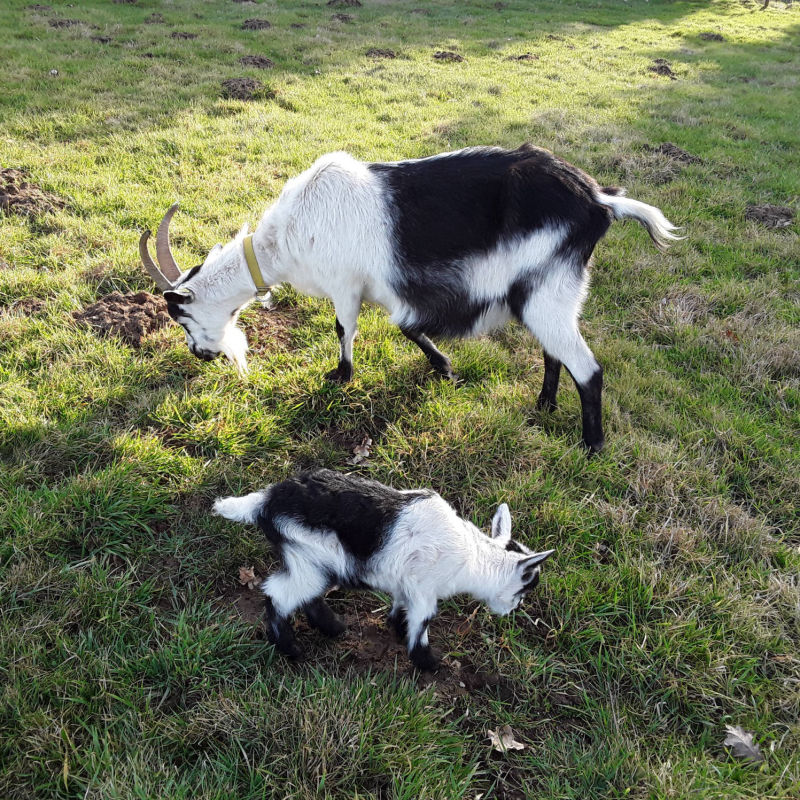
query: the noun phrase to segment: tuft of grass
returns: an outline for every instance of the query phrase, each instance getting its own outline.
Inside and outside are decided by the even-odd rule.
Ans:
[[[770,230],[744,218],[748,205],[767,203],[798,209],[798,7],[778,2],[631,0],[627,2],[398,2],[349,5],[345,22],[322,2],[200,3],[192,1],[39,6],[13,0],[1,6],[0,168],[25,168],[31,181],[66,201],[64,208],[30,217],[0,216],[0,797],[485,798],[795,798],[800,792],[799,450],[798,225]],[[258,217],[287,181],[324,152],[343,148],[362,158],[396,160],[479,143],[516,146],[525,139],[546,146],[610,184],[663,209],[688,238],[660,255],[637,225],[615,225],[598,250],[582,328],[606,372],[607,452],[589,462],[579,448],[579,398],[565,375],[556,413],[533,411],[542,373],[541,352],[518,325],[476,341],[447,343],[461,385],[438,382],[418,353],[376,308],[363,310],[353,382],[344,388],[323,383],[337,351],[330,305],[285,291],[269,326],[254,308],[242,320],[259,337],[247,380],[225,363],[194,360],[175,327],[158,332],[138,351],[74,325],[72,312],[113,291],[152,289],[138,262],[137,237],[180,198],[173,240],[180,262],[189,265]],[[257,488],[313,464],[348,469],[403,487],[431,486],[481,526],[501,501],[511,504],[516,535],[531,546],[556,548],[538,591],[514,617],[499,619],[459,600],[447,601],[431,637],[447,655],[441,675],[429,680],[353,645],[382,605],[334,600],[355,622],[350,644],[313,642],[308,662],[292,666],[274,655],[254,623],[257,602],[236,583],[239,565],[269,571],[273,559],[259,533],[209,517],[214,496]],[[737,763],[722,745],[726,723],[752,730],[766,757],[760,767]],[[240,58],[269,58],[268,87],[247,101],[220,97],[223,80],[267,77]],[[491,755],[485,731],[507,723],[528,748],[503,757]],[[367,435],[375,441],[369,462],[351,465],[351,447]],[[675,80],[648,71],[656,58],[667,60]],[[246,18],[269,20],[263,30],[242,30]]]

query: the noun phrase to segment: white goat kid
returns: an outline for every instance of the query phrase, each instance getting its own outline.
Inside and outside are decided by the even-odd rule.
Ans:
[[[242,308],[260,293],[285,282],[305,294],[333,300],[341,356],[329,379],[346,382],[352,375],[352,346],[362,302],[374,302],[386,308],[405,336],[418,345],[438,372],[452,379],[451,361],[427,338],[477,336],[516,317],[543,345],[545,370],[538,408],[554,408],[562,362],[575,381],[582,401],[583,442],[592,451],[601,450],[604,440],[601,419],[602,370],[578,330],[578,318],[588,290],[590,257],[614,219],[633,218],[645,226],[656,245],[662,248],[676,238],[673,226],[657,208],[622,196],[622,189],[601,186],[588,175],[542,148],[524,145],[517,149],[470,148],[429,158],[391,163],[362,163],[341,152],[323,156],[301,175],[287,182],[278,200],[269,208],[251,238],[244,229],[233,243],[215,246],[202,265],[182,274],[170,252],[168,228],[174,205],[159,225],[156,249],[160,270],[149,256],[146,231],[139,242],[143,264],[165,294],[170,315],[184,327],[191,352],[207,360],[224,353],[244,370],[247,340],[235,324]],[[251,243],[253,249],[250,268],[245,253]]]
[[[244,496],[221,498],[214,503],[214,512],[230,520],[258,524],[281,558],[282,567],[264,581],[266,631],[269,640],[290,657],[300,656],[290,620],[291,615],[302,608],[310,624],[331,637],[344,633],[345,626],[324,601],[324,595],[333,585],[382,591],[391,595],[394,601],[389,620],[399,637],[406,639],[409,655],[414,665],[421,670],[434,670],[439,662],[428,644],[428,625],[437,612],[437,601],[464,592],[486,603],[493,613],[505,615],[517,608],[526,592],[538,585],[541,564],[555,551],[534,553],[511,538],[511,519],[507,504],[500,505],[493,519],[491,539],[459,515],[438,494],[429,490],[399,491],[374,481],[325,470],[315,470]]]

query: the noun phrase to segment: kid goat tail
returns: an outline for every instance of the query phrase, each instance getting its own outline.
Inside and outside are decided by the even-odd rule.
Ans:
[[[232,497],[219,498],[214,502],[213,513],[229,520],[246,523],[255,523],[268,497],[269,490],[262,490],[239,497]]]
[[[612,209],[615,219],[631,218],[641,223],[646,229],[655,245],[661,250],[667,249],[672,242],[684,238],[673,233],[679,229],[671,223],[658,208],[636,200],[612,192],[623,192],[619,189],[604,189],[595,195],[598,202]]]

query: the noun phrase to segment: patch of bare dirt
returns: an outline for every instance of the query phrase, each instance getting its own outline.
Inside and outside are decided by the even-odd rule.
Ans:
[[[263,30],[271,28],[272,24],[266,19],[255,18],[245,19],[241,26],[243,30]]]
[[[248,55],[240,58],[238,63],[244,66],[251,66],[262,69],[271,69],[275,66],[272,60],[263,56],[255,55]]]
[[[242,327],[247,337],[250,351],[257,354],[272,351],[278,348],[288,348],[291,343],[291,330],[299,324],[299,317],[294,309],[260,310],[255,317],[251,317]]]
[[[108,36],[101,36],[93,36],[89,37],[91,41],[101,44],[108,44],[113,41],[112,37]]]
[[[43,311],[47,307],[47,303],[43,298],[29,297],[14,301],[10,305],[5,308],[6,312],[21,314],[25,316],[33,316]]]
[[[135,4],[139,1],[137,0],[114,0],[112,1],[116,4]]]
[[[465,60],[463,56],[453,51],[436,51],[433,55],[434,59],[447,62],[462,62]]]
[[[291,29],[303,29],[307,26],[303,23],[291,23],[290,26]]]
[[[334,21],[340,22],[345,24],[353,22],[355,18],[351,14],[343,13],[336,13],[331,16],[331,20]]]
[[[174,31],[170,34],[170,38],[180,40],[193,40],[198,38],[198,34],[194,33],[179,31]]]
[[[361,0],[328,0],[327,6],[336,7],[361,7],[362,5]]]
[[[375,48],[371,48],[366,51],[366,57],[376,58],[395,59],[396,55],[395,51],[388,49]]]
[[[84,24],[81,20],[65,18],[55,18],[49,20],[49,26],[58,29],[78,26]]]
[[[672,80],[676,80],[677,76],[672,69],[670,64],[666,59],[660,58],[656,58],[650,66],[648,66],[648,71],[652,72],[660,76],[668,77]]]
[[[57,210],[64,208],[66,204],[63,199],[55,195],[44,191],[37,185],[28,181],[24,170],[8,168],[0,170],[0,210],[6,213],[13,213],[28,216],[34,216],[45,213],[53,213]]]
[[[670,159],[684,163],[690,164],[695,163],[699,164],[703,162],[701,158],[690,153],[670,142],[666,142],[659,145],[647,148],[651,153],[663,156]]]
[[[714,32],[703,32],[699,34],[699,38],[706,41],[725,41],[724,36],[718,33]]]
[[[229,99],[250,100],[260,98],[265,96],[269,93],[262,82],[256,79],[247,77],[228,79],[222,82],[222,97]]]
[[[164,23],[165,21],[164,15],[158,12],[154,12],[147,16],[143,20],[145,24],[157,24]]]
[[[29,10],[37,12],[47,12],[52,10],[51,6],[44,4],[32,4],[25,7]]]
[[[153,295],[147,292],[140,292],[123,295],[118,292],[113,292],[80,311],[72,313],[74,318],[78,323],[87,325],[92,328],[101,336],[118,336],[125,343],[138,348],[147,335],[170,324],[171,320],[167,312],[166,303],[162,297]]]
[[[430,16],[431,14],[430,10],[423,8],[418,7],[418,8],[411,9],[411,14],[425,16]]]
[[[505,60],[509,61],[526,62],[534,61],[539,60],[539,56],[529,52],[524,53],[516,55],[511,55],[507,56]]]
[[[763,204],[759,205],[748,205],[745,212],[745,218],[749,221],[757,222],[768,228],[781,228],[788,227],[792,224],[795,214],[794,210],[788,207],[769,204]]]

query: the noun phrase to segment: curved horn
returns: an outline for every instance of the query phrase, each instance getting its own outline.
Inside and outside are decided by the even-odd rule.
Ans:
[[[139,241],[139,250],[142,263],[146,271],[162,291],[167,291],[173,288],[173,284],[165,277],[151,258],[147,244],[150,236],[150,231],[146,230],[142,234]]]
[[[166,213],[158,227],[156,238],[156,255],[159,266],[162,272],[167,279],[174,282],[178,280],[181,276],[181,271],[174,258],[171,251],[169,237],[169,225],[172,217],[178,208],[179,204],[175,202]]]

